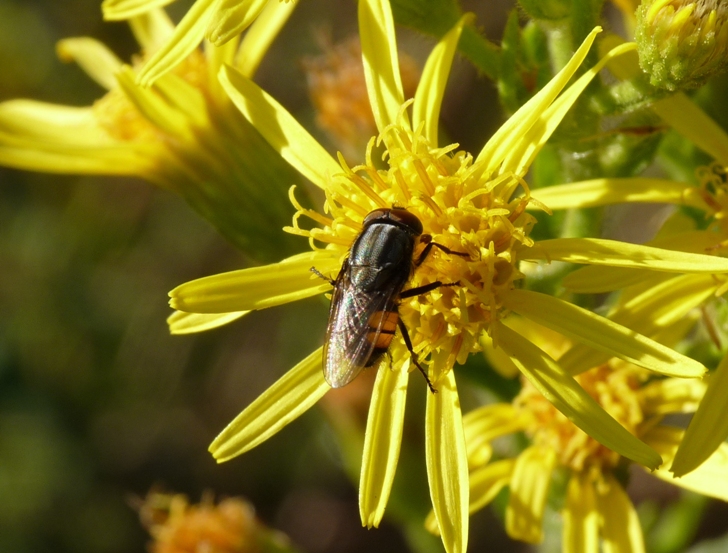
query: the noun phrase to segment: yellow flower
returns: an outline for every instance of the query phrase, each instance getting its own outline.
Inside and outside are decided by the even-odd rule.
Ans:
[[[142,88],[134,83],[139,64],[176,30],[164,11],[155,9],[130,19],[129,24],[143,51],[132,66],[125,64],[101,43],[88,37],[66,39],[59,42],[58,51],[62,59],[77,62],[107,93],[90,107],[73,107],[19,99],[0,103],[0,164],[22,169],[59,173],[118,175],[137,176],[180,195],[224,235],[253,258],[268,261],[279,258],[280,248],[294,253],[298,246],[291,240],[281,240],[280,226],[288,221],[292,210],[287,199],[287,188],[296,175],[231,103],[220,87],[215,75],[222,64],[231,63],[248,76],[254,72],[265,50],[260,41],[248,42],[247,37],[253,35],[268,45],[278,30],[263,20],[253,27],[239,48],[236,40],[224,48],[190,52],[175,72],[167,75],[150,88]],[[259,182],[266,182],[269,188],[263,194]]]
[[[705,230],[695,230],[692,221],[678,213],[670,219],[650,245],[680,251],[725,256],[728,241],[728,134],[685,95],[679,93],[658,102],[653,108],[670,125],[716,159],[714,163],[697,171],[698,186],[683,182],[652,178],[598,179],[547,188],[534,193],[537,198],[552,209],[592,207],[628,202],[658,202],[687,206],[703,211],[710,223]],[[728,291],[728,280],[722,275],[686,275],[677,277],[641,270],[585,267],[568,275],[563,282],[569,290],[581,293],[599,293],[630,287],[612,316],[613,320],[630,327],[643,316],[650,315],[650,324],[641,330],[648,333],[674,324],[693,309]],[[677,477],[689,473],[707,459],[728,437],[728,397],[724,392],[728,383],[728,355],[722,361],[711,376],[705,397],[691,421],[671,469]],[[604,355],[577,345],[560,362],[569,373],[576,374],[607,359]],[[651,290],[650,298],[639,292]]]
[[[413,101],[404,102],[392,15],[387,1],[363,0],[359,3],[359,24],[367,87],[380,138],[372,139],[363,164],[350,169],[340,156],[338,162],[276,101],[233,68],[222,68],[221,83],[235,104],[289,163],[324,191],[324,214],[297,206],[298,213],[289,232],[307,237],[314,251],[268,266],[208,277],[179,286],[171,292],[171,306],[180,311],[226,317],[228,313],[261,309],[326,292],[331,286],[309,273],[312,266],[325,275],[336,276],[367,214],[375,209],[401,205],[418,217],[433,240],[455,251],[468,253],[469,259],[436,251],[414,272],[411,287],[434,282],[461,283],[401,302],[400,315],[409,330],[416,355],[429,367],[429,376],[439,393],[426,395],[426,460],[433,507],[447,551],[464,551],[467,545],[468,503],[467,460],[453,365],[481,349],[481,337],[487,332],[542,394],[581,428],[618,453],[652,468],[660,465],[660,457],[607,414],[552,358],[507,325],[506,314],[514,311],[599,350],[661,373],[689,378],[702,375],[705,367],[647,338],[581,308],[549,296],[516,288],[522,262],[559,261],[624,267],[643,266],[659,271],[716,272],[728,270],[728,260],[594,239],[569,239],[534,242],[528,235],[535,220],[525,211],[531,200],[524,177],[532,161],[581,92],[608,61],[633,47],[619,47],[566,88],[600,30],[595,28],[564,68],[493,136],[475,158],[455,145],[437,146],[439,110],[452,60],[466,17],[441,39],[428,59]],[[399,452],[411,356],[399,338],[391,346],[392,368],[378,372],[367,425],[360,483],[360,516],[367,527],[379,525],[389,495]],[[226,461],[258,445],[307,410],[329,390],[321,369],[321,349],[308,356],[248,407],[216,439],[210,448],[217,461]],[[382,164],[372,156],[376,141],[386,148]],[[303,217],[313,221],[313,227],[301,223]]]
[[[296,4],[291,0],[196,0],[192,6],[176,28],[159,42],[158,48],[141,69],[137,77],[139,84],[149,86],[183,62],[206,38],[217,47],[222,46],[235,38],[259,18],[265,27],[275,28],[277,32],[286,22]],[[102,7],[105,20],[124,20],[134,18],[149,12],[156,8],[170,3],[175,0],[103,0]],[[267,40],[265,36],[254,33],[246,38],[247,46],[250,51],[259,50],[263,53],[267,48]],[[242,64],[247,63],[242,54]]]
[[[600,538],[605,551],[644,552],[642,532],[635,510],[623,487],[626,460],[587,435],[544,399],[530,383],[526,382],[513,402],[486,405],[467,414],[463,418],[470,471],[470,513],[483,508],[505,487],[511,489],[505,517],[507,532],[512,538],[533,543],[542,541],[546,501],[554,472],[566,472],[568,483],[563,511],[563,552],[568,553],[598,553]],[[728,445],[723,444],[707,463],[686,478],[675,480],[665,468],[674,455],[683,433],[682,429],[660,424],[667,414],[693,412],[706,387],[701,381],[674,378],[650,379],[646,371],[620,360],[585,372],[576,378],[587,392],[631,433],[639,437],[662,455],[664,463],[653,474],[662,479],[707,496],[728,500]],[[559,335],[521,320],[512,322],[523,332],[552,350],[563,349]],[[525,432],[531,444],[516,456],[504,454],[502,459],[494,452],[507,451],[493,441],[516,432]],[[437,533],[437,524],[432,513],[426,523],[428,529]],[[680,325],[683,335],[689,325]]]

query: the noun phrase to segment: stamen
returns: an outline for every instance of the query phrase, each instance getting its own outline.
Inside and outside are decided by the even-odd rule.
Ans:
[[[421,160],[415,157],[412,161],[414,167],[419,176],[427,194],[432,197],[435,193],[435,187],[430,178]]]

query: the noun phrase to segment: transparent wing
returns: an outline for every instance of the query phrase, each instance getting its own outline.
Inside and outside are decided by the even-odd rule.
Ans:
[[[380,316],[377,328],[370,328],[369,321],[375,313],[382,311],[391,311],[393,307],[393,296],[398,291],[394,288],[373,292],[363,292],[351,284],[348,271],[343,270],[334,289],[323,354],[324,360],[324,377],[331,387],[336,388],[344,386],[353,380],[366,365],[373,353],[385,318]],[[367,337],[370,332],[374,332],[373,339]]]

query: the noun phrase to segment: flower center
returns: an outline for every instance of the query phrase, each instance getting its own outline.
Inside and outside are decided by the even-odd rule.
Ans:
[[[527,414],[530,421],[525,431],[534,442],[551,448],[556,451],[561,464],[575,471],[580,471],[593,467],[601,469],[615,467],[621,457],[586,434],[561,413],[532,386],[528,381],[524,381],[523,388],[514,401],[516,409]],[[644,417],[638,393],[641,382],[636,372],[631,369],[612,370],[608,365],[604,365],[575,377],[582,387],[611,415],[631,433],[637,434]]]
[[[385,130],[387,148],[383,157],[387,166],[381,169],[372,158],[375,140],[370,141],[365,164],[350,169],[340,155],[343,172],[333,177],[326,190],[325,216],[303,208],[293,199],[298,211],[294,219],[294,226],[286,231],[309,237],[312,248],[320,249],[319,243],[345,257],[352,243],[361,230],[364,217],[375,208],[404,207],[420,219],[425,233],[431,235],[433,241],[453,251],[466,253],[469,257],[451,255],[434,248],[421,265],[415,269],[407,288],[422,286],[437,281],[459,285],[438,288],[430,293],[402,301],[399,312],[410,333],[415,350],[423,361],[429,354],[439,370],[449,370],[456,361],[462,363],[469,354],[481,349],[478,338],[501,313],[500,295],[514,287],[514,281],[522,277],[516,266],[517,249],[533,245],[528,235],[536,219],[524,211],[530,199],[525,181],[509,172],[495,176],[484,175],[481,165],[473,163],[472,155],[457,149],[457,143],[440,149],[433,147],[418,130],[411,131],[407,124],[397,124]],[[298,225],[301,214],[320,224],[320,228],[304,229]],[[513,196],[520,186],[526,191],[525,195]],[[405,118],[406,103],[400,114],[400,122]]]

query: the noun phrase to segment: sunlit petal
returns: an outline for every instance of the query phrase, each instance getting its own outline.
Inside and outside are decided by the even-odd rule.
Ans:
[[[688,474],[703,463],[728,437],[728,382],[728,356],[725,356],[715,371],[711,374],[705,395],[700,404],[690,423],[670,469],[677,476],[682,476]]]
[[[597,497],[597,503],[600,515],[601,525],[602,546],[605,553],[644,553],[645,549],[641,525],[633,504],[619,483],[610,475],[605,475],[604,489]]]
[[[299,2],[282,2],[273,0],[268,2],[266,6],[258,17],[248,30],[241,43],[238,55],[235,62],[235,67],[245,76],[252,79],[264,55],[268,50],[271,44],[291,15]]]
[[[108,21],[119,20],[125,20],[157,8],[170,4],[173,0],[103,0],[101,5],[104,19]]]
[[[563,553],[599,553],[599,515],[597,509],[595,491],[588,472],[573,472],[567,486],[566,503],[563,513],[564,524],[563,531]]]
[[[221,84],[235,105],[281,156],[296,169],[318,187],[325,188],[331,176],[342,172],[341,166],[280,104],[251,81],[231,67],[224,67],[219,76]]]
[[[543,516],[552,473],[556,460],[556,452],[552,448],[537,446],[532,446],[521,452],[516,461],[510,483],[510,492],[509,501],[506,511],[506,529],[510,537],[530,543],[540,543],[543,538]]]
[[[117,83],[115,75],[122,67],[122,61],[102,43],[94,39],[85,37],[60,40],[57,44],[57,51],[60,58],[65,61],[74,61],[97,83],[108,90],[115,88]]]
[[[364,69],[369,97],[376,124],[380,132],[393,123],[397,122],[397,117],[404,100],[404,96],[400,73],[394,23],[390,6],[388,0],[361,0],[359,4],[358,17]]]
[[[438,126],[441,106],[453,59],[459,42],[463,27],[472,18],[472,14],[465,14],[458,22],[440,41],[432,51],[426,63],[415,95],[413,107],[413,127],[416,128],[424,121],[423,134],[433,146],[438,144]]]
[[[577,341],[583,342],[593,348],[662,374],[685,377],[700,377],[707,371],[703,365],[628,328],[585,309],[551,296],[531,291],[515,289],[502,296],[504,306],[547,327],[555,330]]]
[[[167,321],[171,334],[176,335],[189,334],[201,332],[217,328],[232,322],[249,313],[249,311],[245,311],[229,313],[211,314],[188,313],[177,311],[167,318]]]
[[[661,458],[657,453],[629,432],[614,419],[571,377],[564,372],[561,367],[537,347],[513,331],[504,324],[500,324],[496,330],[500,346],[509,353],[522,372],[541,394],[578,427],[610,449],[649,468],[655,468],[661,464]]]
[[[445,549],[449,553],[463,553],[467,550],[468,532],[468,524],[469,486],[466,448],[458,395],[455,380],[454,371],[449,371],[437,381],[438,393],[434,394],[428,392],[426,414],[426,454],[428,478],[433,508]]]
[[[248,28],[264,9],[268,0],[220,0],[215,9],[206,37],[214,44],[219,47]],[[269,3],[277,7],[281,2],[274,0]]]
[[[253,448],[271,437],[314,405],[330,388],[324,379],[322,368],[322,348],[319,348],[293,368],[261,395],[241,413],[220,433],[210,446],[209,450],[218,462],[224,462]]]
[[[407,390],[409,360],[402,367],[382,368],[378,372],[370,405],[366,429],[359,490],[359,505],[362,524],[368,528],[378,527],[384,514],[394,479],[401,446]]]
[[[229,272],[202,278],[182,284],[170,292],[170,304],[172,308],[187,312],[198,313],[229,313],[235,311],[257,310],[279,305],[318,294],[330,289],[330,284],[313,275],[310,269],[314,267],[325,274],[337,270],[340,263],[337,259],[323,253],[315,252],[306,252],[274,264]]]

